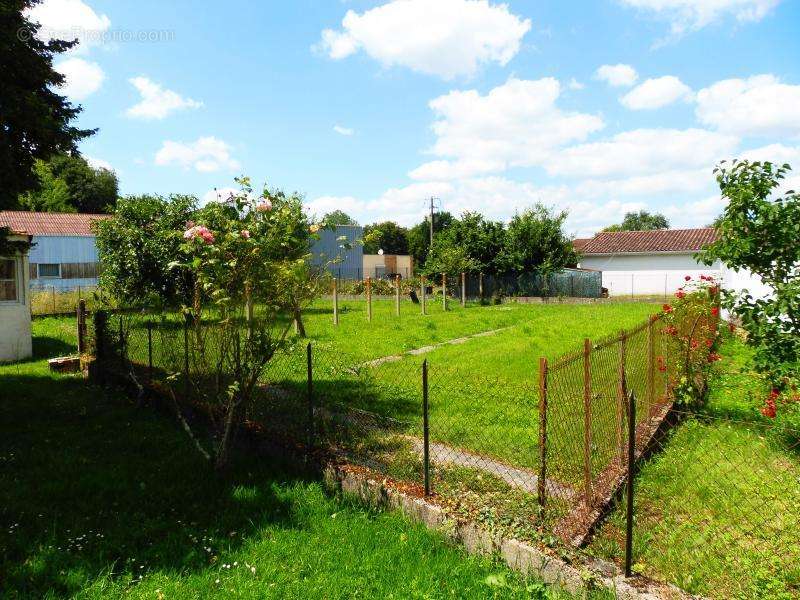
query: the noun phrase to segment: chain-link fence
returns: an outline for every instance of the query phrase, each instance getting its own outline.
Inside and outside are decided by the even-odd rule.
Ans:
[[[800,434],[675,410],[672,389],[679,376],[665,359],[673,336],[665,319],[657,317],[610,338],[585,342],[583,347],[554,361],[531,361],[530,376],[519,378],[500,372],[473,371],[419,352],[355,363],[324,343],[301,341],[285,345],[266,363],[245,416],[246,426],[280,446],[365,466],[421,495],[430,494],[456,516],[488,525],[520,539],[579,546],[591,541],[591,551],[647,574],[707,594],[713,592],[704,578],[745,597],[763,580],[796,593],[800,499]],[[190,410],[214,413],[202,388],[224,389],[230,384],[237,336],[211,322],[197,327],[180,314],[153,315],[123,312],[102,319],[96,352],[105,372],[116,371],[142,387],[170,396]],[[633,502],[615,503],[625,492],[634,465],[639,473],[629,489]],[[691,335],[697,321],[680,324],[679,335]],[[755,442],[755,446],[731,443],[741,437]],[[746,585],[737,583],[750,568]]]

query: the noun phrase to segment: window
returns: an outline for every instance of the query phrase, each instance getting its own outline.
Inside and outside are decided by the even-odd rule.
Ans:
[[[0,302],[5,301],[18,301],[17,286],[16,259],[0,259]]]
[[[44,263],[40,263],[38,266],[38,278],[61,278],[61,265],[57,263],[50,264]]]

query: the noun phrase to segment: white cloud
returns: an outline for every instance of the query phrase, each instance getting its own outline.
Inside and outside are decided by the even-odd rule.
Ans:
[[[354,129],[345,127],[337,124],[333,126],[333,131],[343,136],[351,136],[355,133]]]
[[[747,79],[731,79],[720,81],[697,92],[696,116],[701,123],[714,127],[721,131],[745,135],[779,136],[800,137],[800,85],[792,85],[783,83],[773,75],[766,74],[751,77]]]
[[[706,168],[710,171],[718,161],[731,156],[738,146],[739,139],[735,136],[698,129],[638,129],[617,134],[608,140],[572,146],[550,157],[545,166],[549,174],[585,178],[602,177],[635,176],[660,173],[668,171]]]
[[[95,169],[105,169],[111,171],[115,170],[111,164],[105,160],[88,156],[84,156],[85,159],[90,166]]]
[[[166,89],[144,76],[138,76],[128,80],[137,90],[141,97],[141,101],[128,109],[125,114],[130,117],[149,120],[154,119],[163,119],[171,113],[182,109],[203,107],[203,103],[189,98],[184,98],[174,91]]]
[[[31,21],[39,23],[41,27],[37,35],[39,39],[46,41],[57,39],[70,41],[77,38],[80,43],[74,50],[79,51],[84,50],[88,47],[102,42],[103,35],[109,28],[111,24],[110,19],[105,15],[99,15],[90,7],[80,0],[45,0],[40,4],[36,4],[25,12]]]
[[[505,4],[494,5],[485,0],[394,0],[360,14],[350,9],[342,21],[342,30],[325,29],[322,33],[320,47],[331,59],[341,59],[362,50],[385,67],[404,66],[416,71],[449,79],[459,76],[472,76],[484,64],[492,62],[505,65],[518,53],[521,40],[531,27],[530,21],[512,14]]]
[[[615,65],[603,65],[596,70],[595,77],[598,79],[606,82],[610,85],[616,87],[628,87],[633,86],[639,77],[635,69],[629,65],[620,63]]]
[[[581,90],[585,88],[585,85],[574,78],[571,78],[567,85],[567,87],[571,90]]]
[[[700,29],[710,24],[731,16],[740,22],[758,22],[767,15],[779,4],[781,0],[620,0],[625,4],[669,21],[672,33],[678,35],[688,31]]]
[[[583,140],[592,132],[600,130],[604,125],[601,118],[592,114],[562,111],[556,104],[561,88],[557,79],[547,78],[533,81],[513,79],[483,95],[475,90],[454,91],[430,101],[430,107],[438,116],[432,127],[437,139],[428,153],[451,160],[439,160],[427,163],[411,172],[414,179],[449,179],[502,170],[510,166],[528,166],[540,164],[556,149],[568,143]]]
[[[54,68],[66,78],[65,83],[57,89],[58,93],[62,94],[74,100],[83,100],[98,90],[101,86],[105,78],[105,74],[98,64],[78,58],[69,58],[56,64]]]
[[[229,144],[212,136],[198,138],[196,141],[187,143],[165,140],[155,157],[155,164],[161,166],[177,165],[185,169],[192,168],[199,172],[213,172],[221,169],[230,170],[239,170],[239,163],[230,156],[231,148]]]
[[[689,101],[693,98],[691,89],[678,78],[674,76],[664,76],[657,78],[649,79],[634,88],[620,99],[621,103],[628,108],[634,110],[644,110],[661,108],[680,100]]]

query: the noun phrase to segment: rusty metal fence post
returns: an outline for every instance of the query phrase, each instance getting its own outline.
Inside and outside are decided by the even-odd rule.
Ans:
[[[423,466],[424,492],[426,497],[430,496],[431,492],[430,479],[430,463],[429,440],[429,398],[428,375],[428,364],[427,359],[424,359],[422,367],[423,412]]]
[[[153,322],[149,319],[146,324],[147,332],[148,356],[148,381],[152,382],[153,378],[153,351],[152,340]]]
[[[461,275],[461,306],[464,307],[466,306],[466,273],[462,272]]]
[[[366,285],[366,289],[367,311],[367,318],[368,322],[372,322],[372,278],[367,276]]]
[[[624,464],[625,449],[623,431],[625,420],[625,409],[624,405],[627,399],[626,362],[626,343],[627,339],[626,332],[622,331],[619,337],[619,356],[618,360],[619,364],[617,392],[616,415],[616,420],[615,429],[617,441],[617,447],[619,451],[619,459],[620,465]]]
[[[591,360],[592,344],[589,339],[584,339],[583,366],[584,376],[583,389],[584,419],[584,456],[583,458],[585,502],[588,507],[593,503],[592,482],[591,454],[592,438],[592,414],[591,381]]]
[[[546,475],[547,471],[546,467],[547,457],[547,413],[548,399],[547,394],[548,372],[548,360],[544,357],[540,357],[539,364],[539,469],[537,485],[537,500],[542,511],[545,507],[546,501]]]
[[[310,341],[306,347],[307,386],[307,399],[308,421],[307,425],[308,431],[308,450],[310,451],[314,448],[315,440],[314,405],[313,380],[313,364],[312,345]]]
[[[448,310],[447,295],[447,277],[445,273],[442,273],[442,288],[443,306],[443,310],[446,311]]]
[[[636,400],[635,395],[632,391],[629,396],[628,409],[628,442],[627,465],[627,484],[626,529],[625,552],[625,577],[632,577],[633,551],[633,508],[634,496],[635,452],[636,408]]]
[[[652,317],[648,319],[647,330],[647,361],[645,405],[645,415],[649,417],[651,408],[655,402],[655,371],[656,367],[655,362],[655,338],[654,323],[657,317]]]
[[[400,275],[398,274],[394,277],[395,283],[395,313],[397,317],[400,317]]]

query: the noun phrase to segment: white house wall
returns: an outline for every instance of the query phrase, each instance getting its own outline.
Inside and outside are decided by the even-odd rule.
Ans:
[[[700,275],[711,275],[718,279],[723,277],[723,269],[719,262],[707,267],[695,261],[692,254],[653,253],[648,254],[601,256],[583,256],[579,266],[583,268],[602,271],[602,286],[608,289],[610,296],[671,295],[680,287],[684,285],[686,274],[698,279]]]
[[[746,270],[736,271],[725,267],[719,260],[710,266],[703,265],[694,260],[693,254],[661,253],[602,256],[583,256],[579,267],[602,271],[602,285],[609,290],[609,296],[662,295],[666,297],[670,296],[686,283],[685,276],[689,275],[695,279],[702,275],[710,275],[721,281],[724,288],[738,292],[747,289],[752,296],[762,298],[769,295],[770,289],[761,282],[759,278]]]

